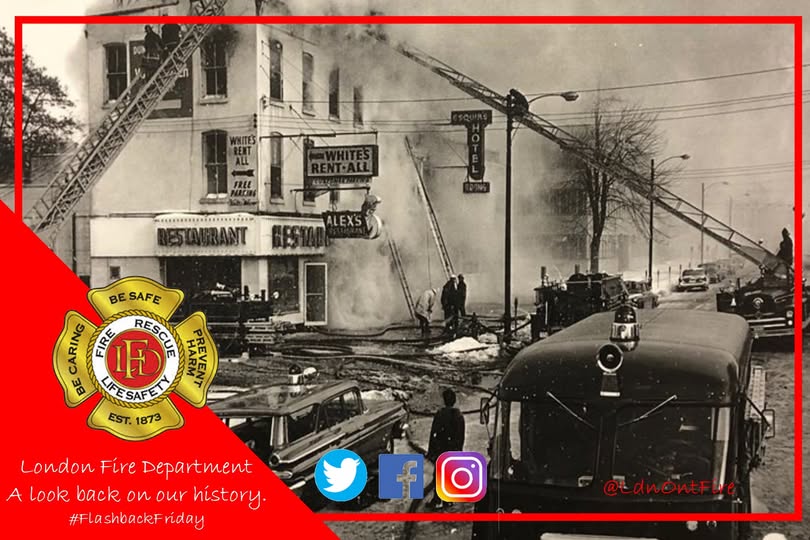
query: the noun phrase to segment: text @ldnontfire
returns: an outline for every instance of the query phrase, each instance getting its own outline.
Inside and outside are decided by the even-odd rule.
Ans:
[[[667,495],[693,495],[697,496],[718,495],[734,495],[736,486],[733,482],[726,484],[711,480],[691,480],[678,482],[670,480],[658,483],[641,480],[628,485],[624,481],[612,479],[605,482],[603,486],[603,493],[609,497],[622,496]]]

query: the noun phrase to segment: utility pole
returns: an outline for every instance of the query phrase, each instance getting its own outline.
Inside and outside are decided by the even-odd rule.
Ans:
[[[648,279],[652,289],[653,256],[654,234],[654,201],[655,179],[655,160],[651,158],[650,175],[650,186],[649,209],[649,235],[648,258]]]
[[[512,140],[514,105],[514,94],[511,90],[506,97],[507,120],[506,129],[505,199],[504,260],[504,343],[511,329],[511,206]]]
[[[704,262],[704,235],[705,213],[705,183],[701,183],[701,212],[700,235],[700,264],[702,265]]]

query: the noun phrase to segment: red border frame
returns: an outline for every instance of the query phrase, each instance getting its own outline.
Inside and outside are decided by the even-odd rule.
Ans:
[[[777,24],[793,26],[794,32],[795,91],[794,142],[795,169],[794,174],[794,213],[795,249],[801,255],[802,231],[802,17],[798,16],[298,16],[284,17],[224,16],[220,17],[172,16],[172,20],[181,23],[255,24],[260,23],[312,24]],[[313,514],[324,521],[434,521],[457,522],[490,521],[514,522],[527,521],[738,521],[802,521],[802,406],[802,331],[796,331],[794,338],[794,510],[790,513],[760,513],[742,514],[708,513],[687,514],[679,513],[548,513],[505,514],[491,513],[457,514],[369,513]],[[22,114],[22,78],[16,75],[22,72],[23,24],[152,24],[166,22],[167,16],[127,16],[124,22],[120,16],[16,16],[15,22],[15,212],[22,219]],[[801,313],[802,287],[801,265],[795,265],[795,313]]]

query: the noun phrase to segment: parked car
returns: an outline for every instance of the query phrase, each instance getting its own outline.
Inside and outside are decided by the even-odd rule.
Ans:
[[[709,288],[709,279],[704,269],[700,268],[696,269],[687,269],[683,270],[676,287],[676,291],[700,290],[707,291]]]
[[[710,283],[718,283],[725,278],[719,264],[711,262],[709,263],[705,263],[698,265],[698,268],[702,269],[705,271]]]
[[[656,308],[660,302],[657,294],[651,290],[650,284],[646,281],[640,280],[632,280],[630,281],[624,281],[628,294],[629,301],[636,307],[641,308]]]
[[[246,391],[212,404],[211,408],[254,453],[296,494],[314,510],[329,502],[318,491],[314,480],[315,468],[321,456],[330,450],[341,448],[353,451],[363,459],[368,469],[369,484],[355,503],[362,505],[361,499],[377,492],[377,488],[372,485],[378,478],[378,455],[393,452],[393,440],[402,437],[407,426],[407,412],[403,404],[397,401],[364,402],[357,382],[348,380],[314,383],[313,379],[317,372],[311,367],[303,371],[293,368],[288,378]]]

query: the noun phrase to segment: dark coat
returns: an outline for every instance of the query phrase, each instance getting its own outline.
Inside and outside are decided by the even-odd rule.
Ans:
[[[458,290],[454,285],[453,280],[449,280],[443,287],[441,297],[441,303],[442,307],[445,312],[452,312],[457,309],[458,301],[457,299],[458,295]]]
[[[163,43],[160,37],[157,33],[153,32],[146,32],[144,39],[145,55],[149,57],[159,57],[163,48]]]
[[[780,248],[777,257],[785,261],[788,266],[791,266],[793,262],[793,243],[789,236],[785,236],[780,244]]]
[[[435,462],[442,453],[450,451],[462,451],[465,439],[465,420],[459,409],[454,407],[444,407],[435,414],[433,419],[427,457],[431,460]]]
[[[161,31],[163,44],[167,46],[173,46],[177,44],[180,40],[180,26],[177,24],[166,24],[162,26]]]
[[[457,292],[456,296],[456,303],[458,311],[463,315],[466,315],[466,307],[467,289],[466,282],[459,280]]]

